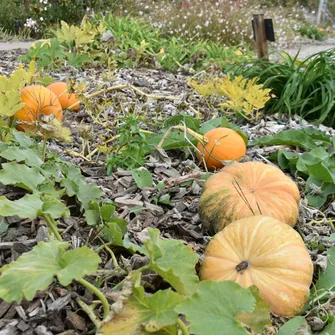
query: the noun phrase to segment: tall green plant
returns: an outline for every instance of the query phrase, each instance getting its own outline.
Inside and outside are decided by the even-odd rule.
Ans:
[[[247,78],[259,77],[259,82],[264,84],[264,88],[270,88],[275,97],[267,103],[266,108],[268,113],[275,113],[292,115],[297,114],[306,119],[311,120],[331,126],[335,126],[335,85],[334,81],[335,75],[335,48],[328,51],[317,53],[301,61],[298,59],[299,53],[293,57],[285,53],[280,53],[280,60],[275,62],[263,60],[256,60],[249,62],[248,66],[239,67],[241,68],[237,71]]]

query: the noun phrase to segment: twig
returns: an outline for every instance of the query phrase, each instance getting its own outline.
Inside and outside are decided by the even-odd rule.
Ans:
[[[197,179],[204,174],[205,174],[205,172],[199,171],[190,174],[175,178],[170,178],[166,180],[163,180],[163,181],[167,187],[169,187],[177,185],[186,181]]]
[[[7,242],[1,242],[0,245],[0,250],[4,250],[13,248],[13,247],[16,243],[20,243],[29,246],[37,243],[37,241],[36,239],[32,239],[30,240],[21,241]]]

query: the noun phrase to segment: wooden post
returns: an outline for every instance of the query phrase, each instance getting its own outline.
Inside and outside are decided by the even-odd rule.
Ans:
[[[258,58],[262,58],[267,59],[268,49],[266,35],[264,18],[264,14],[254,14],[253,17],[255,32],[255,37],[257,50],[257,54]]]

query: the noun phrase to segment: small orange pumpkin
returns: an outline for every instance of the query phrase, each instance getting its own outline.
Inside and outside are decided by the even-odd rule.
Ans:
[[[242,137],[235,131],[231,129],[227,128],[216,128],[211,130],[204,135],[204,138],[208,140],[207,144],[199,141],[197,148],[200,152],[197,151],[196,153],[198,161],[203,164],[205,160],[206,165],[209,170],[213,170],[222,168],[224,166],[223,161],[228,160],[240,160],[246,153],[246,145]]]
[[[47,116],[50,115],[54,115],[57,120],[62,121],[62,107],[57,97],[53,92],[46,88],[42,86],[36,85],[31,85],[23,88],[21,92],[21,99],[26,105],[23,107],[14,114],[12,120],[15,116],[18,120],[33,123],[40,118],[41,115]],[[20,124],[22,125],[17,125],[16,129],[23,131],[27,129],[28,125]]]
[[[54,93],[55,93],[59,100],[61,104],[63,109],[66,109],[73,104],[77,102],[78,102],[78,98],[76,94],[72,94],[68,93],[67,84],[64,82],[55,82],[46,87],[50,90]],[[71,111],[75,111],[79,110],[80,106],[79,103],[71,108]]]
[[[204,225],[210,230],[215,232],[219,231],[232,221],[246,217],[260,214],[273,217],[286,223],[291,226],[295,226],[299,212],[300,195],[297,185],[277,167],[259,162],[253,162],[237,163],[237,162],[225,167],[205,182],[203,191],[199,203],[199,213]]]
[[[222,281],[231,280],[236,282],[245,288],[254,285],[259,289],[261,297],[267,302],[274,313],[283,316],[294,316],[301,312],[308,299],[313,275],[313,264],[301,236],[291,227],[271,217],[259,216],[254,216],[233,222],[222,231],[215,235],[207,246],[200,272],[200,280],[207,280]]]

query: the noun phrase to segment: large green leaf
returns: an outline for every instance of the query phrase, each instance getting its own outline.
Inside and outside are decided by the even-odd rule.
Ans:
[[[305,192],[307,200],[309,205],[316,208],[320,208],[327,200],[328,196],[332,194],[335,194],[335,185],[331,183],[326,183],[323,181],[319,179],[312,176],[307,179],[306,184]]]
[[[243,288],[235,282],[227,281],[222,282],[206,281],[199,282],[198,290],[193,295],[177,306],[176,311],[185,315],[187,320],[191,323],[192,334],[203,335],[246,335],[251,333],[246,331],[240,322],[235,319],[236,315],[241,312],[253,312],[256,302],[252,294],[249,290]]]
[[[16,215],[22,218],[27,219],[25,218],[33,219],[37,217],[40,210],[42,209],[43,203],[39,195],[35,194],[31,195],[26,195],[22,198],[18,200],[12,201],[8,200],[5,196],[0,196],[0,216],[12,216]]]
[[[2,170],[0,170],[0,182],[5,185],[12,185],[17,186],[32,192],[38,192],[38,186],[44,182],[45,178],[39,171],[39,169],[35,167],[30,168],[24,164],[18,164],[15,162],[6,163],[2,164]]]
[[[174,311],[175,307],[183,300],[183,297],[169,289],[165,290],[159,290],[149,298],[146,297],[144,291],[143,287],[139,287],[134,289],[134,294],[129,300],[130,303],[134,305],[137,309],[142,323],[146,328],[150,328],[151,331],[157,331],[166,326],[175,324],[179,315]]]
[[[318,279],[312,292],[313,299],[315,299],[321,295],[323,296],[323,299],[328,298],[331,292],[335,292],[335,279],[334,281],[335,275],[335,247],[331,247],[333,248],[328,249],[328,259],[326,271],[322,272],[320,269],[320,272],[319,279]]]
[[[249,327],[255,334],[261,334],[264,327],[271,324],[270,315],[270,309],[269,305],[265,302],[261,296],[260,297],[259,291],[256,286],[251,286],[249,289],[256,301],[256,305],[254,310],[250,313],[243,312],[236,315],[236,319],[241,322],[245,325]]]
[[[258,139],[251,142],[250,144],[251,146],[260,145],[284,145],[297,146],[309,149],[318,148],[313,138],[301,130],[286,130],[278,133],[274,135],[268,136],[264,136]]]
[[[103,323],[97,333],[101,335],[107,335],[111,334],[116,335],[140,335],[155,334],[160,335],[177,334],[175,324],[178,318],[178,314],[174,310],[178,303],[182,301],[182,297],[170,289],[158,291],[149,298],[145,296],[143,287],[134,288],[134,294],[124,305],[122,311],[111,320]]]
[[[53,218],[66,217],[70,215],[70,212],[67,206],[59,199],[49,195],[45,195],[43,198],[43,203],[41,211],[43,213],[48,214]]]
[[[46,289],[52,282],[56,275],[61,284],[65,286],[69,285],[73,280],[80,279],[85,275],[93,273],[97,269],[98,265],[101,260],[97,254],[86,246],[68,251],[64,250],[70,246],[70,243],[60,242],[55,240],[50,242],[41,242],[30,251],[21,255],[18,259],[5,266],[1,269],[0,284],[0,298],[8,302],[14,301],[19,302],[23,299],[31,300],[36,295],[37,291]]]
[[[41,158],[42,155],[40,150],[36,148],[28,148],[14,147],[10,147],[0,153],[0,156],[10,161],[23,162],[30,166],[36,166],[36,167],[40,166],[44,163],[43,162]]]
[[[150,238],[144,241],[144,245],[147,251],[147,254],[150,258],[150,268],[157,273],[166,281],[171,284],[178,293],[185,295],[190,295],[196,290],[198,282],[198,278],[195,271],[195,266],[198,261],[198,256],[191,248],[184,245],[182,241],[176,240],[166,240],[159,237],[159,230],[155,229],[148,229]]]
[[[146,168],[142,167],[137,169],[132,169],[131,171],[133,178],[135,181],[138,188],[152,187],[153,185],[153,179],[151,174]]]
[[[308,327],[308,325],[304,317],[302,316],[297,316],[287,322],[279,329],[278,334],[279,335],[293,335],[297,334],[298,329],[302,327]]]

